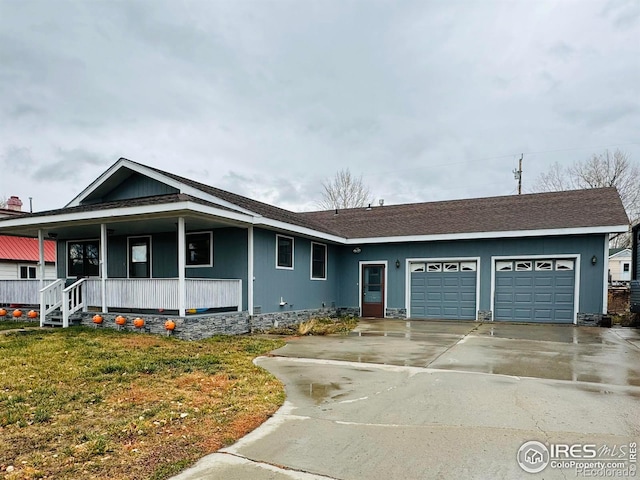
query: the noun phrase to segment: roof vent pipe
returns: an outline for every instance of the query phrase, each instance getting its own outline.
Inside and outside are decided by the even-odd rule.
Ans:
[[[384,206],[384,199],[379,199],[379,206]]]
[[[365,209],[367,210],[371,210],[371,203],[369,203],[367,208]]]

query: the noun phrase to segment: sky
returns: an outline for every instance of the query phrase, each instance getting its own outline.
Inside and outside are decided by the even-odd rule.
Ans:
[[[345,167],[371,189],[372,202],[390,204],[515,194],[518,186],[513,174],[523,153],[523,193],[535,191],[536,178],[556,161],[565,166],[617,147],[640,164],[640,2],[636,0],[577,1],[277,0],[170,0],[126,1],[0,0],[0,197],[20,196],[27,211],[32,196],[33,212],[63,207],[119,158],[123,157],[294,211],[317,210],[324,182]]]

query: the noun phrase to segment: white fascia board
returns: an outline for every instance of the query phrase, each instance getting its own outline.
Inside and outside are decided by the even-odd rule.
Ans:
[[[138,164],[125,159],[121,159],[99,177],[88,187],[71,201],[66,207],[79,206],[81,202],[100,186],[106,182],[118,169],[125,167],[160,182],[168,185],[177,189],[182,193],[247,214],[256,216],[257,214],[230,202],[226,201],[164,175],[143,165]]]
[[[176,212],[185,212],[201,213],[207,215],[214,216],[247,224],[251,224],[253,220],[251,216],[207,206],[192,202],[185,201],[168,204],[136,206],[137,207],[124,207],[91,211],[69,213],[63,214],[28,217],[8,220],[0,223],[0,229],[3,227],[15,227],[34,226],[46,224],[58,224],[68,222],[88,220],[102,220],[154,214],[162,214]]]
[[[559,229],[526,230],[516,231],[490,232],[477,232],[450,234],[424,235],[381,237],[350,238],[345,241],[346,245],[392,243],[419,242],[460,240],[479,239],[508,238],[553,236],[592,234],[605,234],[623,232],[628,231],[628,225],[619,225],[617,226],[593,227],[586,227]]]
[[[293,233],[308,237],[324,240],[341,244],[345,244],[349,241],[343,237],[338,236],[305,227],[299,226],[276,220],[264,217],[255,217],[254,224],[256,226],[262,226],[285,232]]]

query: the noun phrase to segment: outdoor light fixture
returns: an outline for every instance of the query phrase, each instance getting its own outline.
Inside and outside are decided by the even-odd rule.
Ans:
[[[395,263],[396,267],[397,268],[399,269],[401,265],[401,263],[399,259],[397,259]]]
[[[58,236],[58,234],[54,232],[48,232],[48,237],[52,239],[56,239]]]
[[[591,261],[592,265],[596,265],[597,262],[597,258],[594,254],[591,259]]]
[[[360,247],[356,247],[352,250],[354,254],[358,254],[362,251]]]

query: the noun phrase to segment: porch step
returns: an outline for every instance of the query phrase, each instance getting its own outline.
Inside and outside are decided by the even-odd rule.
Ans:
[[[63,316],[61,310],[55,310],[47,315],[43,325],[47,327],[63,327]],[[70,316],[69,321],[69,326],[77,325],[81,325],[81,317],[76,314]]]

